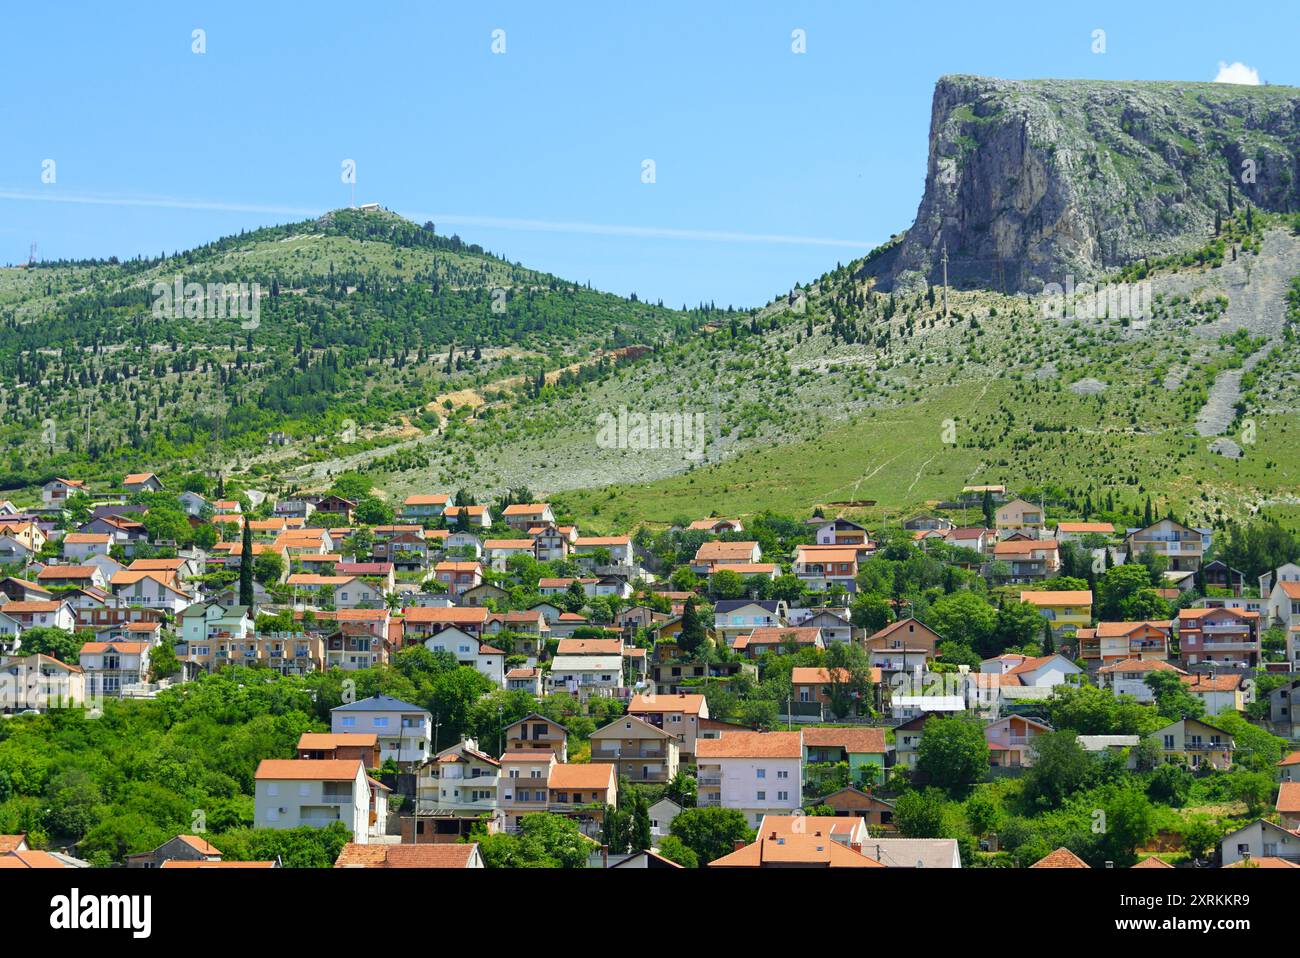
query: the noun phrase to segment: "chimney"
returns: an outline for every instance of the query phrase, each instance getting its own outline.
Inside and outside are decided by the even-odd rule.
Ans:
[[[733,844],[733,850],[737,851],[741,850],[746,847],[746,843],[741,840],[735,840]]]
[[[600,851],[602,859],[602,868],[609,868],[609,846],[603,843],[600,847]]]

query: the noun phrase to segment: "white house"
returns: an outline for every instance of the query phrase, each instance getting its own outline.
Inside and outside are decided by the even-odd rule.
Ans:
[[[591,695],[608,696],[623,685],[622,658],[620,654],[607,655],[597,654],[590,655],[580,654],[576,655],[557,655],[553,658],[549,675],[550,687],[557,691],[566,691],[584,700]]]
[[[375,733],[379,738],[382,762],[391,758],[400,763],[422,763],[432,752],[432,716],[427,710],[385,695],[377,695],[357,702],[340,705],[331,710],[331,731],[335,733]]]
[[[127,687],[149,682],[150,643],[146,641],[85,642],[80,651],[79,664],[85,675],[86,693],[91,698],[102,696],[119,697]]]
[[[1258,819],[1226,835],[1220,842],[1221,865],[1226,868],[1247,857],[1254,860],[1262,858],[1279,858],[1300,865],[1300,835],[1263,819]]]
[[[225,605],[215,602],[193,604],[183,611],[180,618],[182,640],[190,644],[203,643],[216,638],[246,639],[254,633],[254,624],[249,607],[240,605]]]
[[[452,626],[426,639],[423,644],[431,651],[445,651],[455,656],[459,664],[475,668],[499,686],[503,686],[505,682],[504,651],[482,642],[478,638]]]
[[[128,569],[113,575],[111,585],[113,593],[121,598],[127,605],[163,609],[178,615],[193,603],[193,597],[167,582],[165,574],[152,571],[133,571]]]
[[[697,768],[698,804],[701,808],[718,806],[741,810],[753,827],[757,827],[765,815],[792,815],[802,806],[802,768],[803,748],[801,732],[774,732],[726,731],[718,739],[698,739],[695,744]]]
[[[258,828],[289,829],[300,827],[325,827],[339,820],[351,830],[355,843],[368,844],[373,834],[369,821],[372,802],[371,786],[361,759],[342,760],[266,759],[261,761],[255,773],[254,826]],[[384,815],[376,815],[378,825],[386,818],[386,797],[381,800]]]
[[[95,555],[108,555],[113,539],[109,534],[68,532],[64,537],[62,544],[63,557],[70,562],[79,562]]]

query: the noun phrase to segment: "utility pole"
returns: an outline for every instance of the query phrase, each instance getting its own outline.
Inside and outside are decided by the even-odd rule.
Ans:
[[[945,319],[949,318],[949,312],[947,295],[948,289],[948,277],[947,273],[948,261],[948,256],[945,239],[942,248],[943,282],[943,306]]]

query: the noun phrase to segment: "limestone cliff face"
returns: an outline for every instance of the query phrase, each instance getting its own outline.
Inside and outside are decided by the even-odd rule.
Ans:
[[[1203,244],[1213,231],[1216,210],[1227,211],[1229,184],[1238,207],[1244,199],[1267,211],[1300,211],[1300,88],[1174,82],[1014,81],[965,76],[940,78],[934,91],[925,189],[914,224],[893,250],[868,265],[882,289],[910,289],[941,280],[941,248],[947,243],[950,284],[1038,292],[1045,283],[1092,277],[1144,255],[1161,255]]]

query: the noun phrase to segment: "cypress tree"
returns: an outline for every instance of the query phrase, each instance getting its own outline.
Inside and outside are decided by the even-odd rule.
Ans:
[[[251,531],[247,517],[245,517],[243,528],[240,569],[239,574],[239,603],[251,608],[254,603],[253,578],[253,556]]]

